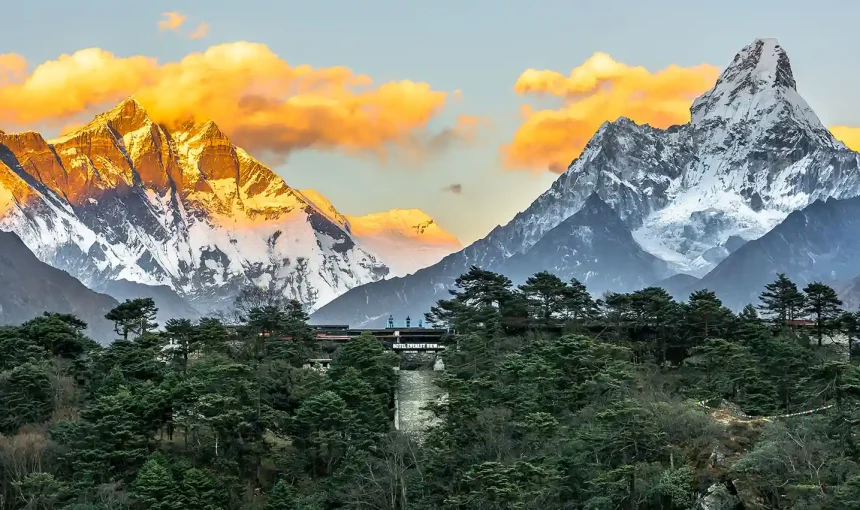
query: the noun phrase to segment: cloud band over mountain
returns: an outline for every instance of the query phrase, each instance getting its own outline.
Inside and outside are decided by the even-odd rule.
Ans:
[[[462,117],[456,126],[433,133],[426,125],[439,114],[449,97],[449,93],[433,89],[429,84],[405,80],[376,84],[369,76],[356,73],[345,67],[316,68],[306,65],[292,66],[263,44],[240,41],[213,46],[201,53],[191,53],[179,61],[162,63],[147,56],[120,57],[99,48],[89,48],[42,63],[29,72],[25,58],[15,54],[0,54],[0,122],[7,130],[11,125],[26,126],[42,123],[59,127],[77,123],[80,118],[132,94],[157,122],[173,125],[189,120],[212,119],[240,145],[252,151],[285,155],[297,149],[310,148],[372,154],[384,157],[394,146],[406,147],[410,152],[435,150],[448,145],[451,138],[473,139],[475,122],[469,117]],[[447,141],[440,144],[440,135]]]
[[[314,68],[307,65],[292,66],[263,44],[240,41],[217,45],[174,62],[162,62],[146,56],[120,57],[100,48],[89,48],[45,62],[33,68],[20,54],[0,54],[0,125],[4,129],[44,127],[75,129],[84,118],[133,94],[156,121],[171,126],[190,120],[212,119],[238,144],[269,161],[277,161],[300,149],[336,150],[354,155],[371,155],[384,160],[392,153],[407,155],[406,162],[421,163],[427,155],[440,153],[457,144],[474,142],[487,120],[461,114],[453,125],[430,129],[429,124],[452,99],[460,98],[460,90],[450,93],[433,89],[429,84],[407,80],[378,83],[345,67]],[[564,171],[603,122],[623,116],[661,128],[689,121],[689,108],[694,98],[711,88],[720,72],[718,67],[707,64],[685,67],[675,65],[656,71],[619,62],[599,51],[566,75],[554,71],[529,69],[520,75],[513,89],[522,96],[548,96],[562,100],[558,109],[537,109],[525,104],[521,109],[523,122],[501,151],[503,166],[513,169]],[[831,132],[850,147],[860,148],[860,128],[837,126]],[[177,30],[186,19],[180,13],[165,13],[161,29]]]

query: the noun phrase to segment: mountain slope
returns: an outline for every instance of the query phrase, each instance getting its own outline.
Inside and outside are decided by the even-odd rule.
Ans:
[[[784,273],[801,287],[812,281],[821,281],[838,288],[848,281],[860,274],[860,237],[856,236],[860,229],[860,197],[841,200],[831,199],[817,201],[800,211],[793,212],[780,224],[759,239],[748,242],[723,261],[696,284],[695,289],[706,288],[715,292],[727,306],[738,309],[750,303],[758,303],[758,297],[765,285],[775,280],[777,273]]]
[[[142,284],[125,280],[113,280],[107,282],[99,291],[112,297],[121,302],[127,300],[139,298],[153,298],[158,309],[156,320],[161,327],[167,320],[183,318],[194,320],[201,318],[201,314],[178,295],[170,288],[163,285],[155,286]]]
[[[852,312],[856,312],[860,306],[860,274],[849,282],[845,283],[842,285],[835,287],[840,299],[843,301],[842,308],[847,311]]]
[[[461,249],[462,245],[456,237],[442,228],[436,221],[421,209],[395,209],[358,216],[340,214],[326,197],[314,190],[305,189],[300,192],[333,220],[348,229],[364,248],[375,255],[391,269],[389,276],[401,276],[412,273],[437,262],[445,256]]]
[[[227,306],[238,289],[250,283],[266,286],[306,303],[312,310],[352,287],[383,278],[389,269],[358,245],[346,227],[332,219],[332,213],[323,211],[228,139],[214,123],[188,124],[174,130],[153,123],[140,104],[131,98],[73,133],[47,141],[36,133],[0,134],[0,229],[15,232],[41,260],[69,272],[94,289],[121,279],[153,286],[166,285],[202,311]]]
[[[626,226],[612,209],[595,193],[590,196],[579,211],[548,232],[525,253],[514,255],[502,266],[501,271],[516,283],[521,283],[535,272],[548,271],[565,280],[576,278],[587,286],[591,293],[599,295],[607,290],[629,291],[646,286],[665,277],[668,273],[668,264],[641,249]]]
[[[700,279],[688,274],[680,273],[651,284],[650,286],[659,287],[665,290],[678,301],[687,301],[691,293],[690,289],[696,285]]]
[[[115,338],[113,325],[103,317],[118,304],[112,297],[94,292],[64,271],[52,267],[38,260],[19,238],[14,234],[0,231],[0,286],[3,290],[0,294],[0,324],[18,324],[37,316],[46,311],[73,314],[88,323],[88,334],[95,340],[106,343]]]
[[[846,198],[860,194],[860,167],[857,154],[834,139],[798,93],[787,55],[774,39],[759,39],[742,49],[720,76],[713,89],[696,100],[691,107],[691,122],[663,130],[622,118],[602,125],[582,152],[544,194],[504,226],[500,226],[472,245],[413,275],[353,289],[317,312],[315,320],[350,322],[356,325],[376,317],[422,313],[452,285],[455,278],[471,265],[497,271],[509,257],[526,252],[548,232],[578,211],[592,193],[597,193],[634,232],[634,238],[647,251],[669,262],[678,271],[701,277],[727,253],[709,251],[725,245],[734,235],[744,240],[759,238],[793,211],[824,197]]]
[[[687,132],[685,147],[695,155],[669,193],[667,206],[644,220],[636,236],[645,247],[676,261],[684,268],[701,275],[714,264],[700,256],[732,235],[753,239],[761,236],[792,211],[806,206],[819,198],[856,196],[860,191],[858,155],[833,138],[798,92],[787,54],[774,39],[757,40],[739,52],[720,76],[714,88],[697,99],[691,107],[691,122],[683,127]]]

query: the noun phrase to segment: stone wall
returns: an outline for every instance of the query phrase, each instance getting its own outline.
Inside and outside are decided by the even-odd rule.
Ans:
[[[415,352],[405,351],[399,353],[400,367],[401,370],[423,370],[432,368],[437,357],[436,352]]]
[[[399,430],[404,432],[421,433],[432,424],[432,414],[422,408],[428,403],[441,398],[441,391],[434,383],[440,372],[431,370],[399,370],[398,390],[396,398],[397,414],[395,424]]]

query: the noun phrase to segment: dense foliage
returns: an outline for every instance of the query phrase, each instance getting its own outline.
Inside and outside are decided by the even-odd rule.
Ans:
[[[148,299],[126,301],[106,316],[115,323],[118,339],[105,348],[84,336],[86,325],[71,316],[48,313],[19,326],[0,328],[0,509],[431,509],[712,509],[766,508],[843,510],[860,508],[860,447],[856,429],[860,381],[852,350],[860,331],[860,316],[843,311],[834,289],[817,282],[800,289],[783,275],[763,290],[760,303],[735,314],[705,289],[678,303],[660,287],[593,299],[579,281],[565,282],[548,273],[538,273],[516,289],[506,277],[474,267],[457,280],[457,289],[427,314],[428,323],[451,328],[453,344],[442,354],[447,370],[436,380],[446,397],[430,405],[438,420],[420,437],[398,433],[392,424],[398,357],[367,334],[336,347],[318,345],[301,306],[246,290],[235,308],[244,326],[230,328],[218,319],[172,320],[157,330],[154,302]],[[327,372],[303,368],[308,358],[333,356]],[[775,416],[827,405],[826,409],[795,417]]]

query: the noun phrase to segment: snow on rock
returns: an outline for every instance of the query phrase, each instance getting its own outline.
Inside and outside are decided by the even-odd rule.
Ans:
[[[382,212],[370,213],[362,216],[340,215],[328,199],[315,190],[306,189],[299,191],[333,221],[337,222],[350,230],[362,246],[386,263],[391,270],[390,276],[402,276],[434,264],[446,256],[461,249],[462,245],[456,237],[442,228],[426,213],[418,209],[394,209]]]
[[[606,291],[630,291],[647,286],[666,277],[668,273],[666,262],[643,250],[637,243],[628,228],[613,209],[594,192],[579,211],[548,232],[526,252],[511,256],[500,269],[507,276],[516,284],[524,283],[528,277],[539,271],[548,271],[565,280],[574,278],[585,284],[593,295],[600,296]]]
[[[754,240],[770,230],[790,213],[824,197],[846,198],[860,194],[859,157],[831,135],[797,91],[787,54],[775,39],[758,39],[740,51],[720,76],[714,88],[697,99],[691,107],[691,122],[663,130],[622,118],[604,124],[565,173],[525,211],[478,243],[500,247],[505,257],[525,251],[551,229],[576,212],[593,191],[615,208],[634,232],[634,237],[645,249],[671,263],[679,271],[702,276],[720,260],[702,256],[734,235]]]
[[[166,285],[204,311],[227,306],[239,288],[250,283],[266,285],[306,304],[312,311],[352,287],[384,278],[389,269],[375,256],[358,245],[342,216],[333,209],[324,211],[240,148],[235,147],[214,123],[189,124],[172,131],[152,122],[140,104],[130,98],[73,133],[47,141],[36,133],[0,134],[0,229],[15,232],[41,260],[69,272],[92,288],[102,288],[107,281],[122,280],[151,285]]]
[[[833,138],[798,92],[787,54],[774,39],[759,39],[742,49],[723,71],[713,89],[696,100],[691,107],[691,122],[662,129],[638,124],[624,117],[602,124],[581,153],[547,191],[505,225],[496,227],[484,238],[428,268],[399,280],[379,282],[348,292],[316,313],[320,320],[348,320],[359,301],[365,308],[353,323],[383,314],[423,313],[471,264],[494,271],[504,267],[506,259],[525,253],[556,227],[580,210],[592,192],[613,208],[644,249],[669,263],[675,272],[703,276],[730,252],[722,248],[728,241],[757,239],[792,213],[820,199],[860,196],[860,161],[855,153]]]

